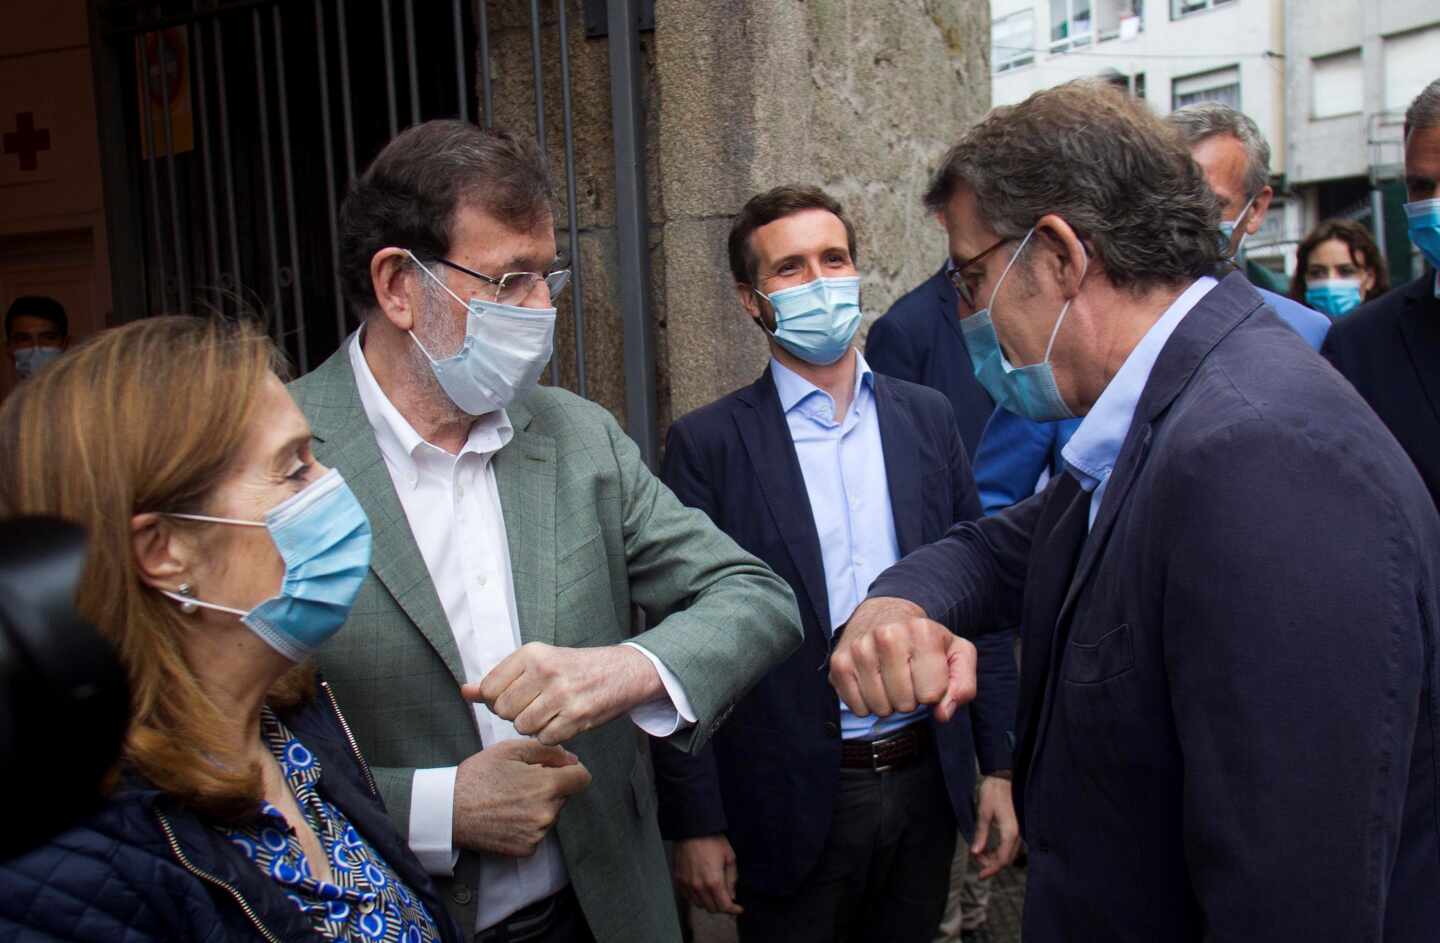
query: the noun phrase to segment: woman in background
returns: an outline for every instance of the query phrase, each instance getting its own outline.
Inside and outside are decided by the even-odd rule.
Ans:
[[[1347,315],[1362,303],[1384,295],[1389,289],[1388,269],[1385,261],[1367,228],[1353,220],[1333,219],[1320,224],[1301,243],[1297,251],[1297,263],[1290,290],[1293,299],[1335,318]]]

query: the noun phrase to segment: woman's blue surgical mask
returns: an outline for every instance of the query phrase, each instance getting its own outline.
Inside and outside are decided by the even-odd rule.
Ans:
[[[1409,238],[1433,268],[1440,269],[1440,198],[1405,203],[1405,209],[1408,221]]]
[[[798,358],[814,365],[828,365],[837,362],[847,351],[862,319],[859,301],[860,278],[856,276],[824,277],[767,295],[755,290],[756,294],[769,301],[777,324],[773,331],[767,330],[780,346]]]
[[[478,416],[506,408],[517,398],[535,388],[553,353],[553,342],[557,308],[530,308],[474,299],[465,302],[410,252],[406,250],[418,267],[467,310],[465,339],[459,351],[452,356],[437,361],[411,331],[409,335],[428,360],[441,387],[454,404],[467,415]]]
[[[1308,283],[1305,295],[1306,304],[1315,309],[1336,318],[1346,315],[1363,303],[1359,279],[1333,279],[1312,281]]]
[[[998,289],[1035,232],[1032,228],[1010,259],[995,286],[986,307],[959,321],[976,377],[998,406],[1023,417],[1042,422],[1075,417],[1059,392],[1050,357],[1056,337],[1070,305],[1068,299],[1060,311],[1041,363],[1016,368],[1009,363],[1000,347],[990,314]]]
[[[337,470],[333,470],[268,512],[263,522],[176,513],[167,516],[214,523],[267,528],[286,566],[279,594],[246,611],[163,590],[166,596],[185,606],[198,606],[236,615],[248,628],[278,652],[297,663],[311,656],[343,626],[366,575],[371,557],[372,536],[369,518]]]

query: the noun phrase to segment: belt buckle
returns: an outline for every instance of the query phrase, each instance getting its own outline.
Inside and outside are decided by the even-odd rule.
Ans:
[[[897,765],[893,762],[882,763],[880,758],[879,745],[891,738],[882,738],[879,740],[870,742],[871,761],[872,771],[877,773],[881,773],[895,769]]]

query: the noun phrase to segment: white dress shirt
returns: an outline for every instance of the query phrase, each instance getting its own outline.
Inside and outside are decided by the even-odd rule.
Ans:
[[[423,440],[382,391],[362,351],[361,330],[349,339],[349,355],[362,405],[457,644],[467,682],[477,682],[521,645],[506,530],[492,458],[515,433],[504,410],[477,417],[458,456]],[[516,911],[563,889],[569,881],[558,839],[552,832],[528,859],[483,854],[478,889],[477,930],[490,927]],[[409,844],[429,874],[450,876],[459,854],[452,846],[453,803],[456,767],[416,769],[412,786]],[[669,696],[632,709],[631,718],[650,735],[666,737],[696,718],[677,678],[654,656],[637,644],[627,643],[643,653],[657,669]],[[521,737],[511,724],[480,704],[472,707],[481,742],[486,746]]]

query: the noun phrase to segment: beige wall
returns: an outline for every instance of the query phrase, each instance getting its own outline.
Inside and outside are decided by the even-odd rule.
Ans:
[[[763,337],[744,317],[733,297],[724,248],[730,219],[750,195],[781,183],[817,183],[839,198],[857,223],[866,312],[871,319],[934,271],[944,256],[943,236],[919,205],[928,175],[947,146],[990,106],[988,4],[974,0],[656,0],[656,32],[643,34],[648,143],[647,158],[660,411],[663,424],[756,378],[766,359]],[[570,4],[578,207],[585,285],[585,339],[591,396],[624,419],[623,330],[617,304],[613,157],[606,39],[585,39],[579,0]],[[522,5],[490,0],[496,122],[534,133],[528,10]],[[551,10],[542,35],[546,69],[547,145],[561,200],[557,221],[564,240],[565,219],[558,44]],[[557,350],[564,383],[574,386],[572,322],[564,310]]]

